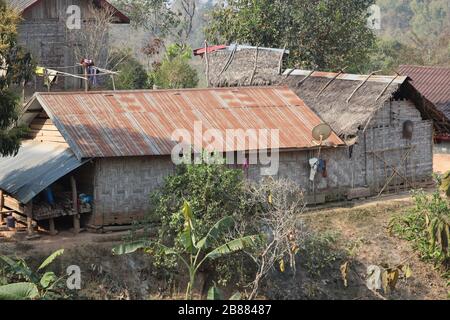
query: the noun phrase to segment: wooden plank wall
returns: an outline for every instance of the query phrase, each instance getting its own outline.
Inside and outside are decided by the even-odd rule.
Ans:
[[[29,127],[30,131],[28,138],[34,141],[58,143],[67,145],[66,141],[53,123],[49,118],[45,112],[42,112],[32,121]]]

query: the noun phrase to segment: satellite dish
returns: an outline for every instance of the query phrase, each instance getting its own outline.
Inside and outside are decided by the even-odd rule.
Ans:
[[[315,140],[321,142],[326,140],[330,137],[332,133],[332,129],[331,128],[328,124],[323,123],[318,125],[312,130],[312,135]]]

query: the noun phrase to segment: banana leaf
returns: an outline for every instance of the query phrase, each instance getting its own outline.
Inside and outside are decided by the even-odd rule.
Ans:
[[[192,254],[195,250],[195,243],[196,243],[194,231],[193,215],[192,210],[189,203],[186,200],[184,203],[183,210],[182,210],[185,222],[183,231],[180,233],[179,238],[180,236],[180,241],[183,245],[186,251]]]
[[[264,239],[262,235],[251,235],[253,236],[248,236],[233,240],[219,247],[208,253],[206,257],[210,259],[215,259],[223,256],[250,248],[254,248],[258,246]]]
[[[208,233],[205,238],[201,239],[196,245],[197,249],[206,249],[211,248],[214,244],[215,240],[217,240],[221,234],[228,230],[233,226],[235,222],[233,218],[228,216],[224,218],[219,221],[212,227]]]
[[[64,253],[64,249],[59,249],[61,250],[58,250],[52,254],[42,263],[38,269],[38,271],[43,269],[52,263],[56,258],[60,256]]]
[[[25,300],[34,299],[39,297],[39,292],[37,287],[34,283],[22,282],[21,283],[17,283],[0,286],[0,300]]]
[[[212,286],[208,291],[207,300],[224,300],[221,291],[216,286]]]
[[[112,251],[114,255],[123,255],[133,253],[141,249],[145,249],[149,247],[150,247],[151,244],[152,243],[146,240],[140,240],[142,241],[137,241],[129,243],[122,244],[113,248]]]

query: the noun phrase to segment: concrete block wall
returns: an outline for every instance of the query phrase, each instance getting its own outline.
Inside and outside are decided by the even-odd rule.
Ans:
[[[365,133],[360,133],[358,141],[359,146],[358,151],[363,153],[358,155],[358,158],[366,164],[363,168],[363,174],[367,184],[373,191],[380,190],[392,174],[393,170],[390,166],[394,167],[411,182],[420,181],[431,178],[433,170],[433,155],[432,151],[433,143],[433,128],[431,122],[422,120],[420,113],[415,107],[413,103],[407,100],[387,101],[383,108],[379,110],[370,123]],[[413,122],[413,135],[411,139],[405,139],[403,136],[403,123],[408,120]],[[396,175],[390,184],[394,185],[403,183],[405,180]],[[413,149],[407,157],[407,153],[410,148]],[[402,160],[406,157],[405,161]]]
[[[369,124],[365,134],[361,130],[358,136],[357,143],[352,146],[333,148],[324,148],[321,153],[321,158],[327,161],[327,178],[317,174],[315,181],[316,192],[324,192],[332,200],[343,198],[350,188],[367,187],[371,189],[372,194],[377,194],[383,187],[394,171],[390,166],[394,167],[412,183],[432,178],[433,166],[432,140],[433,130],[431,122],[422,120],[420,113],[411,101],[403,100],[398,101],[388,101],[375,115]],[[288,178],[301,185],[305,192],[310,194],[313,190],[313,186],[309,181],[310,166],[308,162],[310,158],[317,157],[317,151],[309,151],[281,152],[278,178]],[[408,120],[412,121],[414,126],[412,139],[403,139],[403,123]],[[257,181],[262,179],[259,165],[249,168],[249,179]],[[396,185],[404,183],[404,180],[396,175],[389,185]],[[411,147],[412,149],[406,158],[406,154]],[[379,158],[374,155],[376,153]]]
[[[316,193],[326,194],[327,200],[335,200],[343,198],[350,187],[361,185],[362,181],[361,175],[362,167],[362,163],[355,158],[349,156],[350,152],[348,147],[339,147],[337,148],[322,148],[320,158],[327,161],[327,176],[323,177],[322,173],[317,173],[315,177],[314,184],[309,180],[311,168],[309,162],[310,159],[318,156],[318,150],[293,151],[285,152],[281,152],[279,156],[279,172],[273,177],[291,180],[298,184],[306,194],[312,194],[315,187]],[[248,178],[253,181],[261,181],[265,176],[261,174],[261,165],[252,165],[248,170]]]

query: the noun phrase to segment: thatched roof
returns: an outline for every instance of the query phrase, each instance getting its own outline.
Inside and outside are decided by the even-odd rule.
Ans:
[[[316,112],[324,121],[330,125],[337,134],[346,140],[356,136],[358,131],[365,128],[378,110],[383,107],[385,102],[391,98],[407,98],[413,100],[425,119],[440,120],[443,115],[436,109],[410,85],[409,78],[402,76],[371,76],[367,81],[368,75],[357,75],[316,72],[308,77],[311,71],[299,70],[287,70],[284,76],[280,77],[280,82],[288,84],[306,104]],[[346,101],[351,95],[351,99]]]
[[[209,74],[210,84],[215,87],[257,86],[276,84],[279,80],[281,66],[280,65],[288,52],[287,50],[279,49],[262,48],[238,46],[235,51],[232,46],[225,50],[219,50],[208,54],[209,68]],[[206,57],[203,56],[204,63],[206,66]]]
[[[389,83],[372,81],[368,82],[364,85],[356,92],[347,104],[347,100],[355,89],[362,81],[357,81],[337,79],[330,83],[328,87],[318,96],[319,92],[334,78],[327,77],[311,76],[302,83],[301,82],[306,76],[290,76],[287,80],[288,84],[306,104],[319,114],[325,122],[329,124],[339,136],[347,137],[351,137],[356,135],[359,129],[364,128],[366,124],[387,99],[395,93],[405,78],[391,84],[380,99],[377,98]]]

